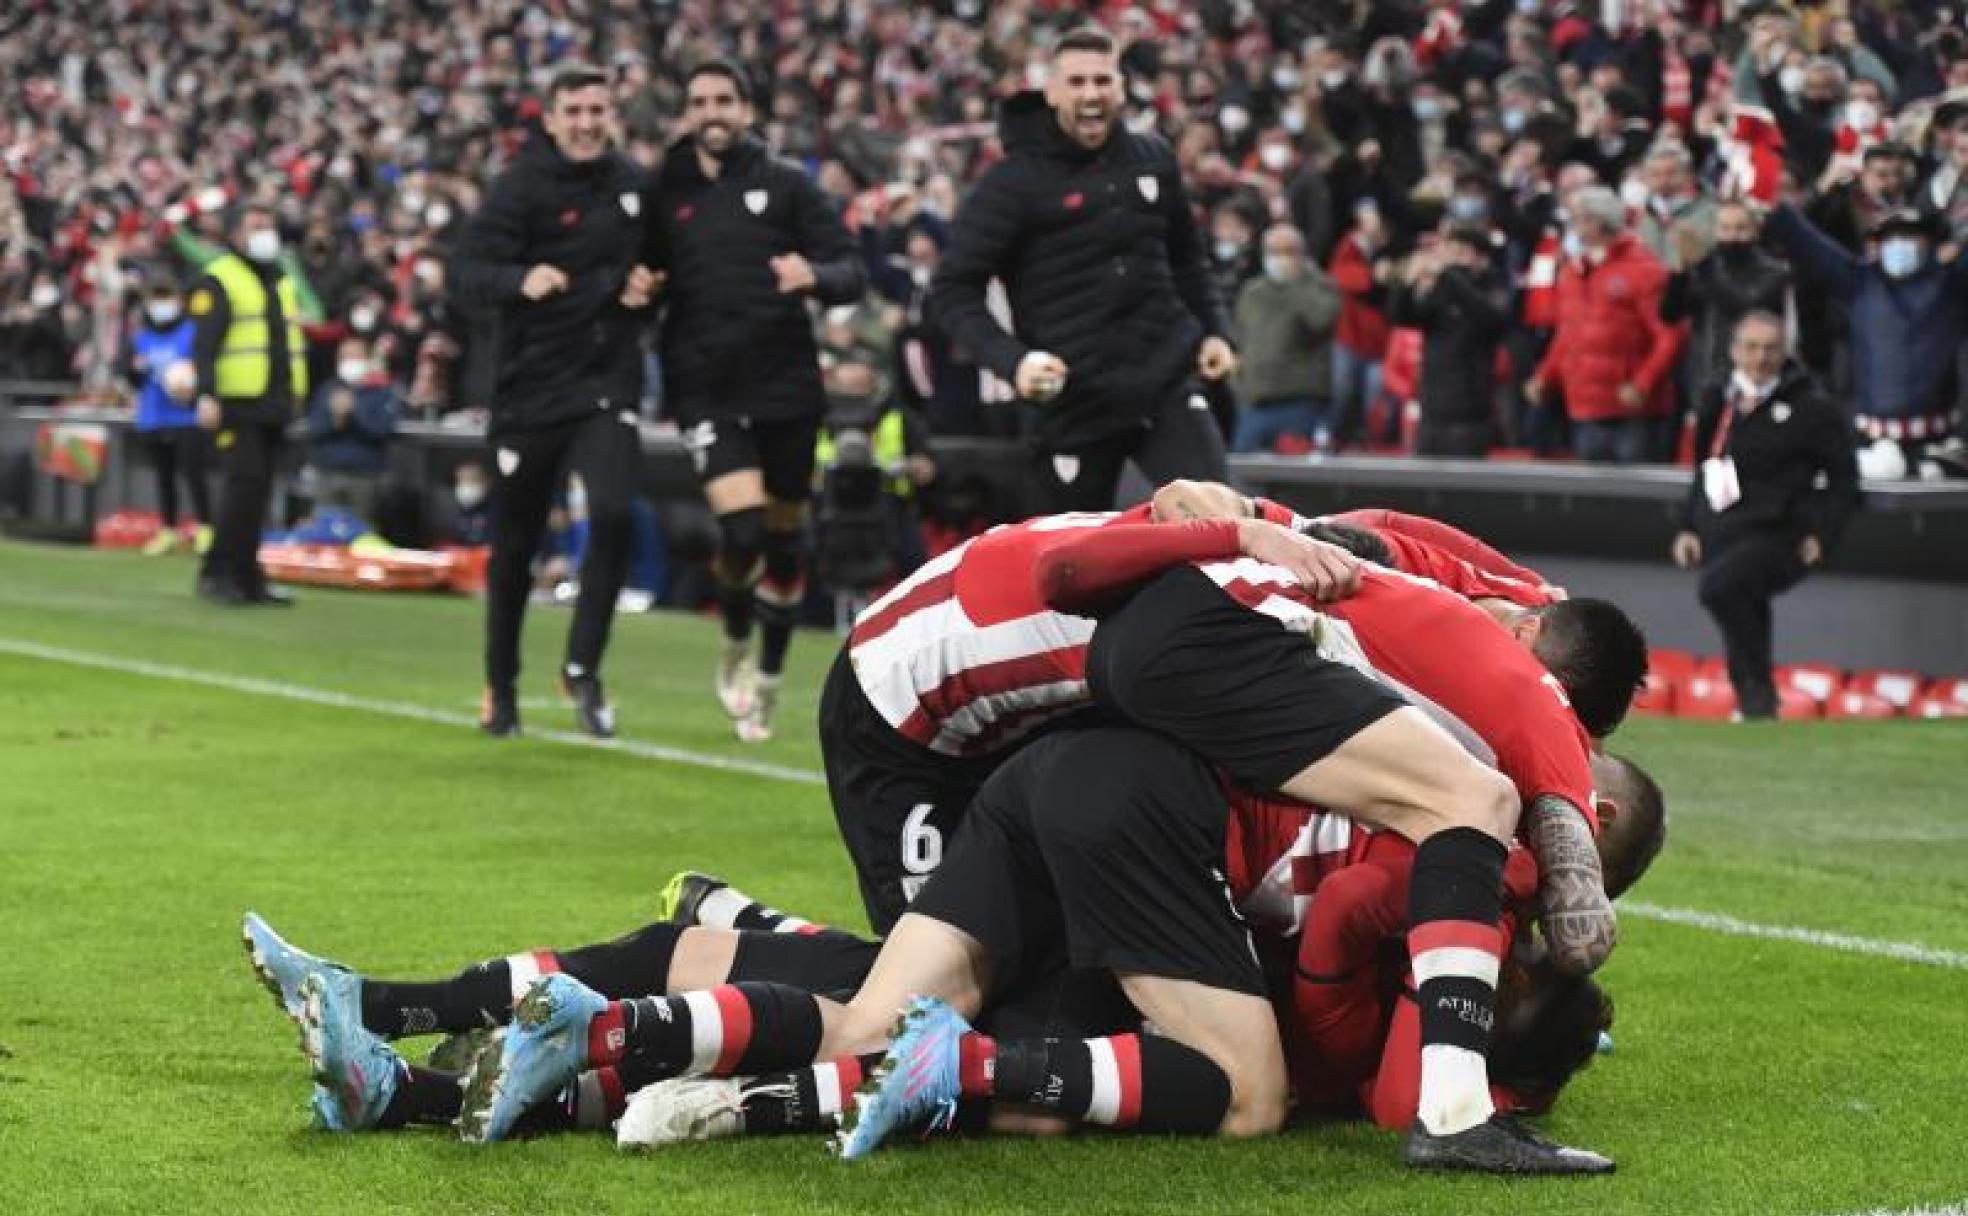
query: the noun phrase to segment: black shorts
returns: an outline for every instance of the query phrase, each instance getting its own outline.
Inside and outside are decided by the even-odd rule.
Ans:
[[[740,932],[728,976],[729,982],[764,981],[778,983],[846,1003],[857,992],[880,951],[881,944],[832,929],[814,933],[784,933],[750,930]]]
[[[993,961],[992,993],[1016,994],[1063,968],[1167,977],[1262,997],[1267,991],[1248,929],[1238,914],[1222,870],[1227,816],[1226,797],[1210,768],[1197,756],[1138,729],[1105,727],[1055,732],[1022,748],[991,777],[973,803],[943,865],[917,896],[910,910],[954,926],[981,941]]]
[[[1086,674],[1096,703],[1127,721],[1166,734],[1216,764],[1238,785],[1255,792],[1272,793],[1303,769],[1339,749],[1349,738],[1407,702],[1389,689],[1352,668],[1320,657],[1306,636],[1236,602],[1197,568],[1184,566],[1161,575],[1098,625],[1089,648]]]
[[[867,700],[844,646],[824,683],[819,704],[819,732],[829,792],[843,841],[854,865],[870,924],[878,935],[886,934],[939,863],[967,807],[1001,759],[964,760],[936,753],[902,736]]]
[[[740,417],[697,420],[683,428],[682,437],[699,480],[706,484],[729,473],[750,469],[761,470],[766,496],[777,502],[805,502],[811,497],[816,464],[816,448],[820,423],[818,417],[757,421]]]

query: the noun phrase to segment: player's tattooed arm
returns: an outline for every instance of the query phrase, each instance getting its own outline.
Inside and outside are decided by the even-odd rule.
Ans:
[[[1158,488],[1152,499],[1152,518],[1157,522],[1205,519],[1230,519],[1255,516],[1255,508],[1252,500],[1219,483],[1178,479]]]
[[[1527,841],[1540,869],[1541,922],[1552,961],[1564,972],[1585,975],[1599,967],[1610,954],[1617,940],[1617,918],[1605,891],[1600,861],[1585,815],[1564,798],[1548,795],[1536,798],[1526,812]]]

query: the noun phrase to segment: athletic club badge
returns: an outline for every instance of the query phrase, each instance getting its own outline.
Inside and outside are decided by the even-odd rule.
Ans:
[[[633,192],[624,192],[619,197],[619,202],[625,214],[631,218],[639,217],[640,207],[640,196]]]
[[[1143,175],[1137,178],[1137,185],[1144,200],[1151,204],[1155,203],[1159,196],[1159,181],[1154,175]]]
[[[767,205],[768,199],[768,193],[764,190],[750,190],[745,193],[744,198],[745,205],[755,215],[762,215]]]

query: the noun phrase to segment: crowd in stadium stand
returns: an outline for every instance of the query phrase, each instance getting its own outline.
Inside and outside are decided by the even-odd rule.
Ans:
[[[0,376],[114,387],[146,292],[185,279],[211,248],[226,203],[253,198],[276,206],[304,292],[318,392],[377,388],[400,417],[469,410],[458,374],[465,333],[444,293],[447,244],[536,118],[544,70],[579,57],[613,73],[627,152],[651,166],[662,158],[684,65],[710,54],[732,55],[754,76],[767,141],[807,167],[857,235],[871,275],[867,299],[816,318],[831,391],[895,396],[937,435],[1016,432],[1008,391],[952,348],[924,307],[928,283],[967,185],[997,157],[995,102],[1035,82],[1052,41],[1091,16],[1123,39],[1131,129],[1159,131],[1177,150],[1246,359],[1234,393],[1213,404],[1242,449],[1372,448],[1467,456],[1506,449],[1626,462],[1674,457],[1691,401],[1724,368],[1728,329],[1745,311],[1775,309],[1789,318],[1796,352],[1852,414],[1873,473],[1914,475],[1955,429],[1965,313],[1955,261],[1968,220],[1968,38],[1958,6],[1926,0],[1737,5],[1729,0],[1224,0],[1138,3],[624,0],[340,0],[326,4],[116,0],[85,6],[26,0],[0,18]]]

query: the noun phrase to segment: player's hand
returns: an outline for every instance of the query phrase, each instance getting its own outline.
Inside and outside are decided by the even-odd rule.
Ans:
[[[1672,543],[1671,556],[1676,566],[1682,569],[1692,569],[1700,563],[1702,556],[1702,544],[1697,534],[1691,531],[1682,531],[1676,535]]]
[[[1526,401],[1533,406],[1542,406],[1546,390],[1544,382],[1534,376],[1524,382],[1522,389]]]
[[[795,294],[807,292],[815,287],[817,280],[810,263],[799,253],[789,253],[770,258],[769,264],[777,280],[777,289],[780,294]]]
[[[1806,535],[1800,543],[1799,552],[1800,559],[1806,567],[1815,567],[1823,560],[1824,552],[1822,542],[1815,535]]]
[[[1268,521],[1245,519],[1237,522],[1240,550],[1244,556],[1286,569],[1316,600],[1327,601],[1344,598],[1357,590],[1362,562],[1346,550]]]
[[[620,297],[621,306],[630,309],[639,309],[649,306],[667,277],[663,272],[653,270],[641,265],[636,265],[630,271]]]
[[[554,294],[567,290],[570,281],[567,275],[558,268],[542,262],[530,268],[522,281],[521,293],[527,300],[536,302]]]
[[[196,412],[197,425],[202,429],[209,431],[215,431],[219,429],[222,419],[222,413],[219,401],[209,394],[200,397],[197,403]]]
[[[1056,356],[1044,351],[1033,351],[1024,356],[1016,369],[1014,386],[1020,397],[1037,402],[1045,402],[1057,396],[1063,389],[1068,373],[1067,365]]]
[[[1238,356],[1229,343],[1220,337],[1210,336],[1203,341],[1198,351],[1197,368],[1203,378],[1210,381],[1219,381],[1234,373],[1239,365]]]
[[[907,456],[904,463],[904,473],[912,485],[919,487],[926,486],[933,482],[937,475],[937,467],[933,459],[925,454],[915,454]]]
[[[1617,396],[1621,405],[1629,409],[1637,410],[1643,405],[1645,400],[1644,396],[1638,387],[1631,383],[1622,383],[1618,390]]]

